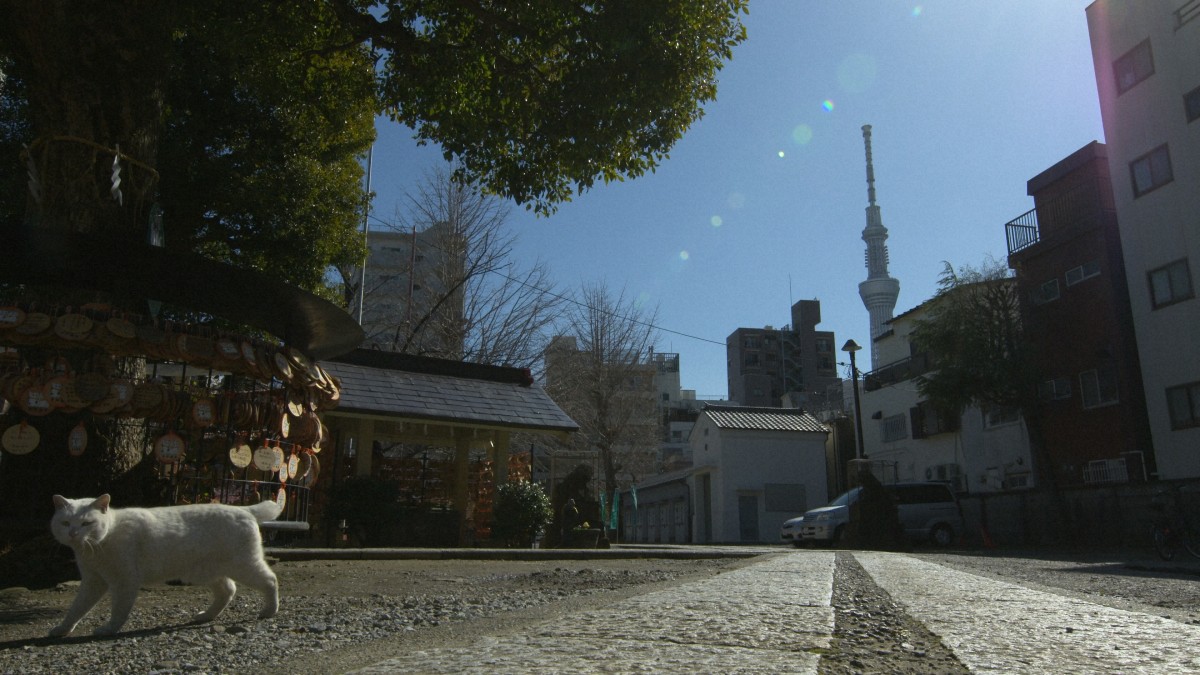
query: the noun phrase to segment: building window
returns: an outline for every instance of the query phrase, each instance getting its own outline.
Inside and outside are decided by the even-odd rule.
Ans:
[[[1200,86],[1183,95],[1184,97],[1185,112],[1186,118],[1189,123],[1200,118]]]
[[[1166,391],[1170,420],[1172,429],[1181,429],[1200,426],[1200,381],[1187,384],[1166,389]]]
[[[828,352],[832,351],[832,346],[830,340],[823,338],[817,338],[815,341],[815,350],[818,352]]]
[[[1114,404],[1118,402],[1117,381],[1116,371],[1114,367],[1110,366],[1082,372],[1079,377],[1084,409],[1090,409]]]
[[[886,417],[881,422],[881,431],[883,442],[890,442],[902,440],[908,438],[907,423],[906,415],[901,414]]]
[[[1039,384],[1039,394],[1042,400],[1056,400],[1069,399],[1072,394],[1071,380],[1068,378],[1058,378],[1044,381]]]
[[[1069,287],[1091,278],[1099,276],[1100,272],[1099,261],[1094,260],[1086,263],[1078,267],[1070,269],[1066,273],[1066,285]]]
[[[1193,288],[1190,276],[1190,270],[1186,259],[1180,259],[1162,267],[1149,271],[1148,276],[1153,310],[1188,299],[1193,298]]]
[[[984,428],[988,429],[1015,423],[1019,420],[1019,412],[1015,407],[1004,407],[988,408],[983,411],[983,418]]]
[[[749,367],[754,367],[759,365],[759,358],[758,354],[754,353],[749,353],[745,355],[744,362],[744,366]]]
[[[1114,62],[1114,73],[1119,96],[1154,73],[1154,65],[1152,52],[1149,39],[1146,39]]]
[[[1163,144],[1129,163],[1133,188],[1135,198],[1140,197],[1172,181],[1173,173],[1167,144]]]
[[[923,438],[937,434],[955,431],[959,428],[959,418],[954,413],[936,408],[927,400],[910,409],[910,415],[912,422],[912,437],[916,439]]]
[[[1058,281],[1057,279],[1052,279],[1037,286],[1031,293],[1030,297],[1034,305],[1042,305],[1057,300],[1060,296]]]

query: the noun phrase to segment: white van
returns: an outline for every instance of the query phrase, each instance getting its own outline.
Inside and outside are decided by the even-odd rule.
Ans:
[[[963,522],[960,507],[954,494],[946,483],[933,482],[889,484],[883,486],[896,501],[899,519],[909,539],[915,542],[929,542],[939,546],[949,546],[963,531]],[[857,501],[861,488],[854,488],[838,497],[826,506],[808,511],[803,515],[798,539],[804,543],[836,543],[840,538],[849,519],[849,505]]]

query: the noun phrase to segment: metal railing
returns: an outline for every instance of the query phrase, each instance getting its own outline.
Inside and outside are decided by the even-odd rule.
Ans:
[[[865,374],[863,380],[863,386],[865,391],[874,391],[884,386],[888,386],[923,374],[930,369],[929,359],[927,353],[919,353],[913,356],[889,364]]]
[[[1189,0],[1174,11],[1176,22],[1175,30],[1178,31],[1183,25],[1196,18],[1200,17],[1200,0]]]
[[[1090,460],[1083,468],[1083,480],[1085,484],[1110,483],[1123,483],[1128,482],[1129,478],[1126,465],[1126,461],[1123,457],[1118,459]]]
[[[1040,233],[1037,220],[1037,212],[1035,208],[1008,222],[1005,226],[1009,255],[1013,254],[1038,243],[1040,239]]]
[[[176,486],[175,503],[206,503],[213,502],[235,505],[250,505],[265,500],[275,500],[279,490],[284,488],[286,495],[285,507],[275,522],[307,523],[311,496],[310,488],[292,484],[283,485],[278,482],[234,479],[214,479],[203,476],[180,477]]]

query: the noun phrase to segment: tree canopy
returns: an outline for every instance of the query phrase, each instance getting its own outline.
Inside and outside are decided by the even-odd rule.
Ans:
[[[913,341],[918,350],[929,354],[931,371],[917,381],[921,393],[940,408],[960,414],[968,406],[1013,408],[1025,411],[1036,398],[1036,376],[1032,370],[1027,341],[1023,333],[1019,297],[1015,283],[1005,264],[990,260],[978,269],[965,266],[956,270],[948,262],[939,281],[939,289],[925,318],[917,322],[913,335]]]
[[[152,205],[162,201],[169,244],[259,267],[269,256],[288,278],[311,286],[326,267],[358,250],[348,233],[365,202],[352,159],[370,140],[370,115],[381,112],[412,127],[418,141],[438,143],[463,179],[544,213],[600,180],[619,180],[652,170],[716,95],[716,74],[745,35],[740,19],[748,0],[611,0],[604,2],[495,3],[489,0],[331,0],[291,3],[214,0],[204,3],[79,3],[66,0],[0,0],[0,66],[5,73],[4,98],[20,98],[24,120],[0,119],[7,149],[28,144],[41,185],[40,203],[30,209],[41,226],[139,237]],[[107,198],[113,157],[124,161],[123,204]]]

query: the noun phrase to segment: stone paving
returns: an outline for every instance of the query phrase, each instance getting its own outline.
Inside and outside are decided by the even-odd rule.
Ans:
[[[1200,672],[1200,627],[1138,612],[1127,611],[1026,588],[1013,583],[987,579],[902,555],[858,552],[854,556],[875,581],[942,640],[970,670],[982,673],[1038,672],[1051,673],[1173,673]]]
[[[760,562],[704,580],[632,597],[599,610],[583,611],[512,633],[483,638],[468,646],[407,653],[355,672],[382,673],[817,673],[821,652],[831,647],[834,624],[832,598],[834,553],[826,551],[795,551],[771,556]],[[965,573],[899,553],[854,552],[857,561],[908,614],[922,622],[973,672],[1133,673],[1200,672],[1200,628],[1143,613],[1120,610]]]

